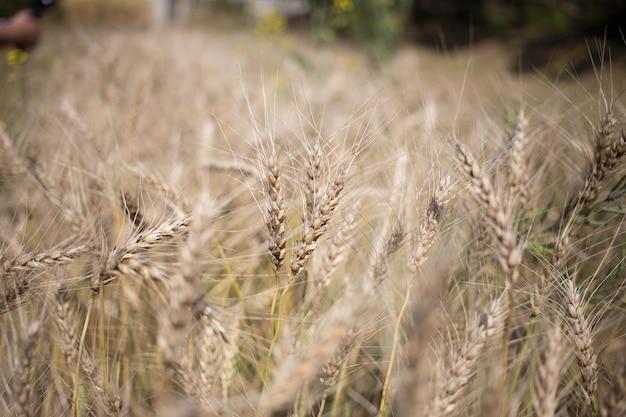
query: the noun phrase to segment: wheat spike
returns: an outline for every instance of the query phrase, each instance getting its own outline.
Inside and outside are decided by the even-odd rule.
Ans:
[[[302,238],[296,244],[290,265],[292,278],[298,276],[304,269],[305,264],[309,257],[317,248],[318,240],[324,233],[331,218],[339,202],[340,195],[344,187],[347,166],[341,166],[337,175],[332,183],[328,185],[326,191],[316,207],[310,220],[305,225]]]
[[[586,405],[590,406],[594,405],[595,399],[595,394],[598,384],[598,372],[597,355],[592,346],[592,342],[591,327],[586,318],[584,312],[584,305],[579,291],[571,280],[566,280],[566,292],[568,319],[571,329],[577,360],[580,367],[582,382],[582,395]]]
[[[510,216],[506,214],[503,207],[488,178],[482,174],[480,167],[467,149],[461,144],[456,145],[457,156],[462,167],[470,179],[472,184],[472,190],[479,200],[485,207],[485,215],[488,220],[496,238],[496,250],[500,264],[508,279],[507,285],[512,286],[515,282],[517,277],[516,272],[516,267],[521,261],[522,251],[517,242],[517,237]]]
[[[617,165],[619,161],[626,151],[625,134],[616,132],[616,127],[617,121],[613,111],[609,110],[605,115],[596,133],[595,139],[594,152],[590,167],[582,189],[579,194],[578,200],[583,207],[588,207],[596,201],[602,186],[602,182],[608,172]]]
[[[414,273],[426,260],[426,254],[433,245],[440,229],[440,224],[442,221],[450,199],[449,194],[451,190],[451,175],[445,175],[439,182],[426,211],[426,213],[422,219],[415,244],[410,256],[408,264],[408,269]]]
[[[268,247],[270,255],[270,259],[274,265],[276,273],[282,267],[286,254],[286,245],[287,241],[286,236],[286,208],[284,202],[284,192],[282,184],[282,175],[277,160],[275,152],[267,159],[267,185],[266,185],[269,202],[268,215],[266,224],[269,235]]]
[[[532,404],[535,416],[540,417],[554,417],[557,410],[558,403],[557,392],[560,380],[562,361],[561,327],[555,325],[550,328],[546,336],[546,347],[542,351],[539,365],[537,367],[534,382],[534,392]]]
[[[41,330],[41,325],[39,321],[34,321],[29,324],[26,335],[21,345],[21,348],[16,360],[13,383],[13,406],[16,417],[28,417],[31,415],[30,411],[32,387],[32,380],[34,367],[32,362]]]
[[[432,416],[449,416],[456,410],[457,402],[462,394],[464,387],[468,385],[475,372],[476,366],[483,352],[484,347],[488,340],[492,338],[502,330],[504,319],[504,294],[493,301],[488,311],[484,313],[471,330],[468,339],[452,364],[449,368],[439,390],[439,393],[432,405]]]

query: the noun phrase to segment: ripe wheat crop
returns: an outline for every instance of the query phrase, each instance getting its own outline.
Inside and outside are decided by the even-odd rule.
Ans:
[[[481,55],[506,53],[492,44],[446,57],[412,47],[401,48],[390,62],[373,69],[364,56],[342,44],[320,47],[289,33],[269,40],[246,34],[176,28],[76,31],[55,27],[15,81],[2,86],[0,149],[0,352],[0,414],[10,416],[538,416],[624,416],[626,411],[624,181],[626,113],[618,79],[604,60],[588,75],[555,84],[540,75],[512,77],[498,61],[483,62]]]

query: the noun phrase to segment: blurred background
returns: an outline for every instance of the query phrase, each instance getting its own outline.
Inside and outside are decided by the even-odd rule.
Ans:
[[[470,45],[492,37],[519,43],[528,51],[530,60],[540,60],[547,49],[583,39],[604,38],[616,47],[624,46],[624,36],[620,26],[626,16],[626,0],[523,0],[517,1],[495,0],[58,0],[59,5],[53,14],[56,19],[74,24],[89,23],[140,24],[138,25],[180,23],[223,25],[231,27],[253,27],[266,34],[276,34],[288,30],[307,30],[318,41],[329,42],[339,39],[348,39],[356,43],[377,59],[385,59],[397,46],[399,42],[415,42],[445,51]],[[0,13],[6,14],[6,5],[15,1],[1,0]],[[521,68],[531,63],[521,63]]]

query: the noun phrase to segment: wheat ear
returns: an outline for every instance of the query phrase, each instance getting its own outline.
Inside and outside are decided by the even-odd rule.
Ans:
[[[304,222],[303,222],[306,226],[308,221],[313,219],[317,207],[319,203],[320,195],[320,187],[322,179],[322,150],[318,142],[308,148],[308,162],[305,169],[306,179],[305,201]]]
[[[284,191],[282,183],[282,176],[275,152],[266,161],[267,180],[266,191],[269,198],[269,205],[266,225],[269,235],[268,248],[271,262],[274,264],[275,272],[278,272],[282,266],[286,255],[286,245],[287,241],[286,234],[286,210],[284,202]]]
[[[138,167],[126,166],[129,171],[139,177],[142,182],[150,186],[165,197],[171,209],[180,216],[185,216],[192,212],[192,207],[186,199],[163,182],[158,179],[154,176],[147,173]]]
[[[536,417],[554,417],[558,406],[557,390],[559,385],[563,359],[562,358],[561,330],[560,326],[556,325],[550,328],[546,336],[546,346],[541,352],[539,364],[536,369],[536,373],[534,381],[534,393],[532,403],[533,410]]]
[[[32,272],[42,268],[66,264],[71,262],[89,250],[89,245],[80,246],[61,249],[30,253],[19,255],[5,261],[0,272],[0,276],[4,278],[0,284],[0,315],[10,310],[23,301],[21,298],[26,296],[34,279]]]
[[[579,194],[578,200],[583,207],[588,207],[596,201],[602,185],[602,182],[608,172],[617,165],[619,161],[626,151],[626,138],[623,132],[618,133],[616,127],[617,121],[613,111],[609,110],[605,115],[596,133],[593,158],[586,178],[582,189]]]
[[[439,182],[420,225],[417,237],[416,242],[409,258],[408,268],[413,274],[427,259],[426,254],[433,245],[437,237],[444,214],[450,201],[451,179],[451,175],[445,175]]]
[[[514,200],[516,196],[519,196],[519,202],[523,207],[528,201],[528,190],[527,186],[528,178],[528,167],[525,158],[525,152],[528,141],[528,137],[526,133],[527,121],[523,106],[518,112],[516,119],[514,134],[511,140],[511,149],[510,154],[508,188],[509,206]]]
[[[401,219],[397,223],[391,230],[380,253],[377,254],[371,271],[372,278],[375,286],[376,287],[380,286],[383,282],[387,274],[390,263],[394,255],[400,247],[404,239],[405,234]]]
[[[208,399],[214,397],[215,385],[222,373],[221,368],[225,365],[221,362],[225,359],[224,351],[226,347],[230,342],[227,332],[219,317],[217,310],[209,305],[202,297],[194,302],[192,309],[194,316],[198,323],[198,325],[192,335],[193,339],[195,362],[195,370],[198,375],[200,397]]]
[[[595,406],[595,394],[598,384],[598,372],[597,355],[592,346],[592,329],[584,314],[584,306],[580,292],[571,280],[566,280],[566,293],[568,320],[571,328],[575,351],[582,378],[582,396],[587,406]]]
[[[509,302],[506,326],[503,336],[504,357],[506,363],[509,334],[512,324],[515,307],[514,287],[517,279],[517,267],[522,259],[522,248],[517,242],[517,236],[510,216],[506,213],[502,204],[491,184],[489,178],[483,175],[478,164],[469,152],[460,144],[456,144],[457,157],[472,184],[472,191],[483,205],[485,210],[485,217],[489,220],[490,226],[496,238],[496,252],[501,267],[506,277],[506,284]]]
[[[38,321],[34,321],[29,324],[26,335],[20,347],[20,351],[16,358],[17,360],[14,372],[13,387],[13,392],[12,392],[14,412],[17,417],[30,417],[30,403],[32,387],[33,359],[41,329],[41,325]]]
[[[341,226],[337,232],[332,235],[325,252],[321,264],[321,270],[319,273],[319,279],[315,280],[315,288],[311,291],[307,291],[307,307],[315,317],[318,313],[318,308],[322,299],[325,289],[329,286],[336,271],[340,263],[344,260],[349,238],[352,232],[352,227],[356,217],[359,208],[359,204],[354,204],[346,216]]]
[[[353,300],[354,294],[353,290],[346,292],[345,298],[336,302],[334,306],[319,323],[308,331],[307,339],[315,342],[307,345],[300,355],[291,361],[287,361],[277,370],[276,375],[260,403],[260,414],[269,416],[289,409],[298,391],[316,377],[326,364],[328,360],[334,356],[338,350],[344,337],[355,328],[357,320],[362,320],[372,293],[372,287],[366,281],[359,290],[359,303],[347,302],[347,300]]]
[[[155,228],[147,229],[135,235],[129,239],[125,245],[114,249],[109,254],[108,258],[101,271],[92,281],[92,288],[99,288],[100,285],[105,285],[116,279],[120,274],[127,273],[134,273],[149,279],[154,278],[164,278],[165,274],[159,269],[155,267],[145,258],[142,260],[137,254],[148,250],[158,243],[162,241],[180,234],[188,230],[191,218],[189,215],[182,218],[169,219]]]
[[[197,378],[191,370],[189,362],[184,356],[181,361],[180,350],[188,341],[192,318],[192,307],[200,305],[203,301],[203,294],[199,288],[199,279],[202,273],[205,252],[212,235],[212,229],[209,227],[214,216],[214,204],[209,198],[208,193],[204,192],[199,200],[196,209],[196,217],[191,225],[187,241],[181,246],[179,255],[181,267],[179,272],[170,277],[169,298],[169,304],[160,319],[160,327],[157,342],[163,357],[163,364],[171,379],[177,380],[188,394],[197,397],[202,396]]]
[[[465,147],[457,143],[456,148],[458,159],[463,169],[471,180],[473,193],[485,207],[485,215],[489,221],[492,230],[496,238],[496,250],[500,264],[507,277],[507,284],[509,287],[513,286],[517,277],[516,272],[516,267],[521,261],[522,252],[517,243],[517,238],[511,218],[506,212],[490,182],[489,178],[484,176],[477,162]]]
[[[46,267],[66,264],[71,262],[76,258],[86,253],[90,249],[90,245],[81,245],[73,247],[23,254],[12,258],[4,262],[0,274],[3,275],[13,272],[19,272],[29,271]]]
[[[317,248],[318,240],[325,232],[329,222],[339,202],[340,196],[345,184],[345,178],[347,171],[347,166],[341,166],[337,175],[332,183],[328,185],[326,190],[313,212],[311,218],[306,222],[302,237],[296,244],[292,258],[290,263],[292,279],[296,277],[302,272],[307,261],[310,256]]]
[[[504,294],[491,303],[489,310],[481,316],[470,331],[469,336],[458,355],[449,368],[439,390],[439,394],[432,403],[432,416],[448,416],[454,413],[464,388],[469,384],[476,371],[476,366],[483,352],[486,343],[501,330],[504,320]]]

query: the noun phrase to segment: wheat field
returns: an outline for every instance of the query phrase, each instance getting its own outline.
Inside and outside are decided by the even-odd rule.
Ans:
[[[572,416],[626,416],[624,183],[624,77],[602,42],[588,42],[593,71],[572,75],[565,63],[554,72],[511,73],[515,47],[492,41],[444,54],[410,44],[401,47],[389,61],[377,66],[348,44],[317,45],[300,32],[268,37],[249,31],[188,27],[153,28],[51,27],[24,65],[0,67],[0,187],[1,199],[0,364],[0,414],[10,416]]]

